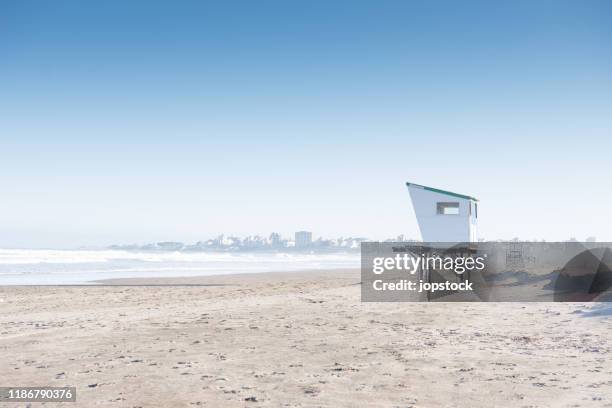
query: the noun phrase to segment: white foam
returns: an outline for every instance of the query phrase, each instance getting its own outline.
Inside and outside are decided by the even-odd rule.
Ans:
[[[262,252],[245,253],[209,252],[156,252],[112,250],[41,250],[19,249],[0,249],[0,285],[31,284],[85,284],[95,280],[114,278],[146,277],[201,276],[220,274],[226,274],[344,268],[354,268],[359,266],[359,253],[284,253]]]

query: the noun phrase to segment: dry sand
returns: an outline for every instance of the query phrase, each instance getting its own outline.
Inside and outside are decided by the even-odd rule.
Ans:
[[[0,377],[2,386],[77,386],[77,403],[50,404],[44,406],[187,407],[267,406],[496,407],[573,407],[612,406],[612,317],[584,317],[590,305],[539,303],[361,303],[358,271],[330,271],[171,279],[174,283],[221,285],[203,286],[6,287],[0,288]],[[168,279],[150,279],[148,283],[168,283]],[[128,285],[141,282],[127,279]]]

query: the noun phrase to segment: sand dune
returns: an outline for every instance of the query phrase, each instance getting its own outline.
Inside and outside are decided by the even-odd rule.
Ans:
[[[605,313],[590,313],[591,305],[571,303],[360,303],[359,271],[330,271],[173,279],[173,283],[208,286],[0,287],[0,377],[3,385],[77,386],[77,403],[69,406],[164,407],[288,406],[473,407],[573,407],[612,406],[612,319]],[[170,282],[161,278],[145,282],[156,285]],[[120,283],[137,284],[143,281],[129,280]]]

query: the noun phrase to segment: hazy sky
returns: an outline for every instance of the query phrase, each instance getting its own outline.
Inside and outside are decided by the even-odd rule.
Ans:
[[[612,1],[365,1],[250,1],[84,2],[0,1],[0,247],[68,247],[165,240],[197,241],[223,232],[240,235],[311,230],[315,236],[418,237],[406,180],[479,197],[480,236],[487,238],[564,239],[570,237],[612,240]]]

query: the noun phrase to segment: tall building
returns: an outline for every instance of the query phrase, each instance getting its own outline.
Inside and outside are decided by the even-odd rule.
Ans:
[[[312,233],[307,231],[300,231],[295,233],[295,247],[298,248],[303,248],[311,246],[312,242]]]
[[[281,245],[281,237],[279,233],[276,233],[272,232],[269,238],[270,245],[275,248],[280,247]]]

